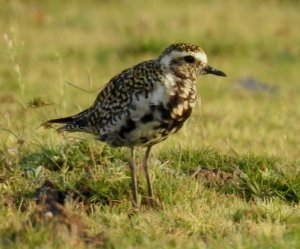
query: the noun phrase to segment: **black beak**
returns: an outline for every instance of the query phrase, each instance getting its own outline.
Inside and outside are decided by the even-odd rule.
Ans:
[[[226,77],[226,74],[223,72],[212,67],[208,65],[206,65],[203,69],[203,74],[213,74],[219,76]]]

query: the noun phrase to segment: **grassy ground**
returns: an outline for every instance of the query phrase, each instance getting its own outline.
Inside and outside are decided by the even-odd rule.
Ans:
[[[300,64],[299,1],[237,1],[55,1],[2,1],[0,13],[1,40],[0,45],[0,116],[0,248],[136,248],[300,248],[300,174],[299,170],[300,132],[299,68]],[[228,78],[204,77],[199,80],[198,90],[202,98],[188,123],[180,132],[155,148],[151,161],[156,196],[161,206],[157,211],[145,206],[145,181],[141,171],[139,180],[142,206],[137,216],[132,214],[130,200],[130,180],[126,162],[127,154],[126,149],[112,149],[83,135],[75,134],[58,135],[55,131],[39,127],[45,120],[75,113],[91,104],[98,91],[114,74],[143,60],[156,57],[168,44],[182,41],[201,45],[208,55],[210,64],[228,73]]]

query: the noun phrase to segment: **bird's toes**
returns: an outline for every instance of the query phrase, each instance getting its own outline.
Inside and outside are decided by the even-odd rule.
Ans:
[[[140,211],[138,207],[133,207],[129,210],[128,215],[129,220],[131,218],[132,218],[140,212],[138,211]]]
[[[152,197],[146,197],[146,205],[156,210],[160,209],[162,207],[160,202],[155,199]]]

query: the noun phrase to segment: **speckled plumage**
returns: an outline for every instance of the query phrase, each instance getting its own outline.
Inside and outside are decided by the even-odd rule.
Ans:
[[[94,134],[100,140],[107,143],[112,146],[117,147],[124,146],[132,149],[136,146],[147,146],[150,153],[151,146],[164,140],[171,134],[178,131],[189,117],[195,105],[197,94],[195,83],[199,76],[205,74],[209,73],[221,76],[226,76],[223,72],[214,69],[207,65],[207,59],[205,54],[201,48],[195,45],[183,43],[178,43],[171,45],[165,49],[157,59],[146,61],[125,70],[111,79],[97,97],[93,105],[86,110],[76,115],[65,118],[51,120],[47,123],[65,123],[59,130],[70,131],[81,131]],[[149,195],[152,199],[152,190],[148,189]],[[136,202],[135,192],[134,197],[134,202]]]

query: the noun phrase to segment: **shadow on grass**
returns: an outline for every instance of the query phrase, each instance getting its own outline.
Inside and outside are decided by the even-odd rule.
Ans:
[[[225,154],[215,150],[205,148],[199,151],[185,150],[172,150],[160,152],[159,157],[161,162],[171,161],[170,170],[177,169],[172,179],[173,183],[159,183],[157,187],[165,185],[174,186],[170,191],[177,191],[175,182],[180,181],[180,177],[189,177],[192,181],[197,180],[203,181],[207,187],[226,194],[233,194],[250,201],[259,199],[264,200],[271,198],[279,198],[287,202],[298,203],[300,199],[300,173],[282,159],[263,155],[241,155],[234,153]],[[100,203],[104,205],[116,205],[123,199],[130,199],[130,177],[127,167],[126,157],[124,151],[105,146],[100,150],[86,142],[82,142],[71,144],[65,144],[55,148],[41,148],[40,151],[25,154],[19,162],[19,166],[23,171],[28,172],[27,176],[35,179],[40,177],[41,180],[54,179],[59,188],[67,195],[87,205],[91,203]],[[160,170],[160,181],[166,181],[168,172]],[[139,192],[143,194],[145,190],[142,184],[139,184]],[[45,171],[41,175],[40,171]],[[176,175],[180,176],[176,180]]]
[[[295,166],[295,170],[289,170],[294,167],[289,167],[288,163],[279,158],[272,157],[261,155],[259,156],[251,154],[245,155],[239,155],[234,153],[224,154],[218,151],[210,149],[205,149],[198,151],[183,150],[179,154],[177,150],[161,154],[162,161],[172,158],[178,158],[180,154],[180,161],[173,162],[180,172],[192,178],[203,180],[207,187],[216,189],[218,191],[228,194],[235,194],[248,201],[260,199],[264,200],[270,198],[279,198],[287,202],[298,203],[300,199],[300,175]]]
[[[49,179],[53,179],[62,193],[71,197],[85,204],[92,203],[100,203],[105,205],[115,203],[120,199],[129,193],[130,187],[130,177],[125,167],[127,163],[121,150],[113,150],[107,146],[103,146],[99,149],[91,146],[88,142],[81,141],[71,144],[69,143],[60,145],[56,148],[51,148],[41,147],[38,151],[31,153],[27,153],[19,160],[19,166],[28,178],[31,178],[38,182]],[[29,196],[35,195],[31,193]]]
[[[65,205],[66,193],[59,189],[58,185],[48,180],[46,180],[41,186],[37,188],[31,201],[25,208],[23,207],[21,211],[28,214],[24,220],[15,220],[14,223],[0,231],[3,236],[0,240],[0,244],[8,245],[15,241],[26,243],[31,243],[30,239],[34,234],[42,232],[42,239],[39,235],[35,240],[35,247],[38,244],[43,244],[45,240],[49,240],[51,237],[51,243],[64,243],[63,241],[67,239],[70,243],[76,243],[82,246],[87,245],[92,245],[97,247],[101,247],[106,243],[107,238],[103,231],[96,234],[91,234],[89,227],[81,216],[75,213]],[[10,204],[9,207],[15,209],[17,207]]]

